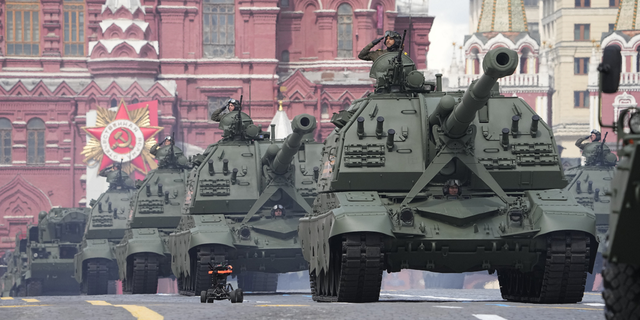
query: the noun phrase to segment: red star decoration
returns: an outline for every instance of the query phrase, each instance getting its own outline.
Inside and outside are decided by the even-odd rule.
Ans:
[[[158,127],[142,127],[138,126],[144,138],[142,142],[143,144],[150,138],[151,138],[164,128]],[[121,120],[126,120],[131,121],[128,109],[124,102],[121,102],[116,114],[114,121]],[[146,174],[148,170],[141,153],[138,156],[130,161],[131,165],[136,169]],[[107,126],[103,127],[90,127],[84,128],[85,131],[99,141],[101,141],[101,136]],[[113,160],[103,153],[103,154],[98,171],[102,170],[113,164]]]

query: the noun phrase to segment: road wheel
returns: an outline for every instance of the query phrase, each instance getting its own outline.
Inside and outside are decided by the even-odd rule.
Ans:
[[[605,301],[605,315],[607,320],[636,320],[640,319],[640,266],[632,264],[618,263],[608,262],[602,272],[604,283],[603,297]]]
[[[201,291],[200,297],[201,303],[206,303],[207,301],[207,291]]]
[[[236,291],[234,290],[230,291],[229,290],[229,295],[231,303],[235,303],[237,302]]]
[[[235,290],[236,292],[236,299],[238,303],[242,303],[243,301],[243,290],[239,288]]]

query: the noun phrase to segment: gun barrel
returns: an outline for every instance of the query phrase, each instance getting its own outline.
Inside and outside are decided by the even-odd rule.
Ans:
[[[447,119],[443,129],[447,135],[454,138],[458,138],[464,136],[470,123],[474,120],[477,111],[481,109],[486,103],[490,97],[492,88],[500,78],[512,75],[516,69],[518,62],[518,57],[515,51],[504,48],[498,48],[488,52],[484,58],[483,63],[484,74],[475,82],[470,85],[459,104],[455,106],[453,111]]]
[[[270,168],[277,174],[283,174],[287,172],[290,164],[292,162],[293,158],[298,151],[302,143],[302,139],[305,134],[315,131],[316,125],[316,118],[308,114],[301,114],[293,118],[291,124],[293,132],[286,138],[282,146],[275,156]]]

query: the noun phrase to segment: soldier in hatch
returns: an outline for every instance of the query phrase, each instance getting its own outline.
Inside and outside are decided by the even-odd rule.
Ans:
[[[575,145],[582,150],[588,145],[593,142],[595,142],[600,141],[601,137],[601,133],[598,131],[594,129],[589,136],[584,137],[580,138],[576,141]],[[589,142],[584,143],[585,139],[586,141],[588,138]]]
[[[279,204],[275,205],[274,205],[271,211],[271,213],[272,217],[276,218],[280,217],[284,217],[284,206]]]
[[[390,31],[386,31],[384,36],[378,39],[376,39],[362,49],[358,56],[359,59],[369,61],[374,61],[379,57],[385,53],[390,52],[396,52],[401,48],[399,48],[401,40],[402,40],[400,34],[394,31],[388,30]],[[373,51],[370,50],[376,45],[383,40],[385,40],[384,44],[388,48],[385,50],[380,49]]]
[[[461,184],[460,184],[459,180],[449,179],[451,180],[446,181],[446,182],[443,188],[443,192],[446,197],[451,198],[456,198],[461,195],[459,188]]]
[[[211,116],[211,120],[215,121],[216,122],[220,122],[223,117],[227,114],[234,111],[234,110],[238,110],[240,106],[240,104],[237,100],[233,99],[229,99],[225,104],[224,106],[214,111]]]
[[[172,141],[172,137],[171,136],[167,136],[163,141],[155,145],[150,148],[150,153],[155,156],[157,155],[157,151],[162,147],[171,145]]]

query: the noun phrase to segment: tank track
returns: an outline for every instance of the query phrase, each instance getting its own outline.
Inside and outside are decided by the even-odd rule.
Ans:
[[[640,304],[637,302],[640,301],[640,266],[635,264],[615,263],[609,261],[603,270],[604,290],[602,294],[605,301],[605,316],[607,320],[636,320],[640,319]]]
[[[194,255],[191,256],[191,271],[190,276],[180,275],[179,288],[180,295],[193,296],[207,290],[211,287],[211,275],[208,274],[209,268],[209,262],[213,260],[216,257],[222,256],[222,259],[226,259],[226,252],[221,247],[215,246],[199,246],[194,251]]]
[[[381,235],[373,233],[352,233],[343,235],[341,239],[334,240],[330,247],[330,256],[329,269],[316,276],[310,276],[313,297],[313,301],[326,302],[375,302],[379,300],[384,262],[383,244]]]
[[[87,268],[85,272],[86,276],[87,288],[87,295],[103,295],[108,293],[108,269],[106,263],[103,261],[91,261],[87,263]]]
[[[131,273],[129,279],[127,279],[127,293],[138,294],[154,294],[157,292],[158,276],[158,271],[159,267],[158,258],[155,254],[135,254],[132,260],[133,264]]]
[[[591,239],[587,234],[580,232],[557,232],[548,236],[546,255],[541,259],[545,267],[528,272],[511,269],[498,269],[498,277],[503,298],[509,301],[539,303],[576,303],[582,300],[587,275],[590,264],[590,249]]]
[[[42,294],[42,284],[41,280],[30,280],[27,285],[26,290],[26,296],[41,296]]]

